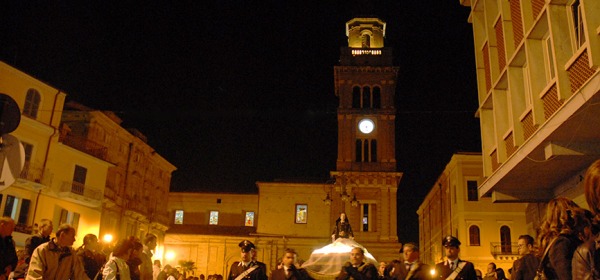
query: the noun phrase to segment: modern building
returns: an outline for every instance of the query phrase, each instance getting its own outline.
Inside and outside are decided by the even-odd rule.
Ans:
[[[13,236],[18,247],[24,246],[25,239],[37,230],[36,225],[42,219],[51,219],[56,228],[61,223],[69,223],[76,228],[80,237],[88,233],[99,234],[99,222],[102,214],[102,202],[108,169],[114,165],[104,159],[81,151],[61,141],[59,136],[61,115],[66,94],[61,91],[22,72],[5,63],[0,62],[0,93],[8,95],[17,102],[21,116],[18,127],[11,135],[16,136],[23,146],[25,154],[23,169],[14,183],[0,191],[0,206],[3,216],[10,216],[16,221],[17,225]],[[81,244],[81,238],[75,244]]]
[[[244,239],[248,239],[258,246],[258,259],[267,264],[269,271],[276,266],[285,248],[291,247],[298,251],[300,259],[307,260],[314,249],[320,248],[331,242],[332,229],[341,212],[345,212],[349,218],[356,240],[367,248],[376,259],[389,261],[398,258],[401,245],[398,241],[396,226],[397,189],[403,174],[397,171],[395,155],[395,114],[394,100],[398,68],[392,64],[392,49],[384,47],[386,23],[377,18],[355,18],[345,23],[349,46],[341,48],[340,64],[334,67],[335,95],[340,99],[337,112],[338,128],[338,153],[336,170],[330,172],[330,177],[318,182],[283,180],[271,182],[257,182],[258,194],[239,195],[215,193],[211,194],[170,193],[169,210],[176,223],[167,232],[165,239],[166,255],[174,254],[176,260],[190,260],[195,262],[198,273],[227,275],[230,265],[241,258],[238,243]]]
[[[517,242],[519,236],[525,234],[535,236],[535,232],[526,226],[525,210],[526,206],[521,203],[493,203],[492,198],[488,195],[480,197],[478,193],[478,185],[484,180],[481,153],[458,153],[454,154],[418,209],[419,223],[420,257],[425,263],[434,264],[445,260],[445,253],[442,246],[442,239],[447,235],[456,236],[461,242],[460,249],[460,258],[474,262],[475,268],[485,272],[488,264],[493,262],[507,272],[518,257]]]
[[[547,1],[541,0],[526,1],[500,0],[486,1],[460,0],[461,4],[472,8],[468,20],[473,27],[479,107],[477,113],[481,124],[484,180],[479,186],[479,196],[490,195],[495,203],[512,202],[529,203],[535,210],[537,202],[545,202],[556,196],[566,196],[585,206],[579,182],[588,165],[600,156],[600,131],[598,127],[600,123],[600,67],[600,2],[591,0]],[[528,224],[533,225],[532,215],[528,215]]]

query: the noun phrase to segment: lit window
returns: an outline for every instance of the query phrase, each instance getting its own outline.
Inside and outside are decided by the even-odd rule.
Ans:
[[[177,224],[183,224],[184,211],[182,210],[175,210],[175,218],[174,223]]]
[[[370,231],[370,204],[363,204],[362,207],[362,231],[365,232]]]
[[[219,212],[217,211],[210,211],[209,224],[212,225],[218,225]]]
[[[307,205],[305,204],[296,204],[296,208],[295,213],[296,211],[295,218],[295,223],[306,224],[307,222]]]
[[[250,226],[250,227],[254,226],[254,221],[255,213],[253,212],[246,212],[245,217],[245,226]]]

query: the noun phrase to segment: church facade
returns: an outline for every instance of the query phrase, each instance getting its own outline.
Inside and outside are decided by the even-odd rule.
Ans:
[[[341,48],[340,63],[334,67],[335,95],[340,99],[337,111],[338,133],[338,153],[335,170],[330,171],[330,177],[317,182],[295,181],[257,182],[258,194],[196,193],[170,193],[168,207],[173,221],[166,235],[162,263],[176,266],[178,260],[194,261],[197,274],[221,274],[226,276],[230,265],[240,259],[239,241],[247,239],[257,245],[258,259],[266,264],[269,271],[275,268],[286,248],[294,248],[299,254],[300,261],[308,259],[312,251],[331,243],[331,236],[335,221],[343,211],[347,214],[354,233],[355,240],[367,248],[378,261],[388,261],[399,258],[400,245],[397,234],[397,189],[403,174],[397,171],[395,155],[395,121],[396,111],[394,103],[398,67],[394,66],[392,60],[392,49],[384,47],[384,40],[386,23],[377,18],[354,18],[346,23],[347,46]]]

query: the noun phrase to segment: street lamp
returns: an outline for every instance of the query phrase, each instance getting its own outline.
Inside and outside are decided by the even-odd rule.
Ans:
[[[329,194],[329,192],[324,200],[323,198],[323,202],[327,205],[330,205],[332,203],[332,199],[330,198]]]
[[[172,251],[168,251],[167,253],[166,251],[165,257],[168,262],[169,262],[175,259],[176,253]]]
[[[351,204],[353,207],[357,207],[359,203],[359,202],[356,198],[356,194],[354,194],[352,200],[351,199]]]
[[[104,243],[110,244],[113,240],[113,236],[110,234],[105,234],[102,239]]]

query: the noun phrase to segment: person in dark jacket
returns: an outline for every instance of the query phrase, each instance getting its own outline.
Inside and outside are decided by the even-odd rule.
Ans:
[[[573,255],[577,247],[581,242],[579,238],[580,231],[578,229],[584,221],[584,210],[571,200],[564,197],[556,197],[548,202],[545,217],[540,227],[538,235],[538,256],[541,260],[544,273],[548,279],[568,280],[572,279],[572,261]],[[547,248],[549,248],[546,257],[544,254]]]
[[[340,272],[336,278],[336,280],[346,280],[350,279],[359,280],[378,280],[379,275],[377,267],[371,263],[365,263],[364,260],[365,258],[363,249],[359,247],[354,247],[350,253],[350,262],[345,263]]]
[[[38,233],[26,239],[25,245],[26,259],[26,263],[29,264],[31,256],[32,256],[33,252],[38,246],[42,244],[50,241],[50,236],[53,231],[53,224],[51,220],[47,219],[42,219],[40,223],[39,229]]]
[[[597,249],[600,248],[600,160],[597,160],[589,166],[583,181],[585,197],[591,214],[589,231],[589,238],[576,248],[572,261],[572,273],[573,279],[600,279],[600,254]],[[581,235],[585,238],[587,233]]]
[[[455,236],[446,236],[442,241],[443,246],[446,254],[447,260],[436,264],[435,275],[435,279],[446,279],[452,277],[449,279],[477,280],[477,278],[473,263],[459,259],[460,247],[460,242]]]
[[[0,220],[0,280],[8,279],[9,274],[17,267],[18,259],[12,234],[15,227],[15,223],[13,219],[9,217],[1,217]]]
[[[76,250],[76,255],[80,260],[84,267],[84,270],[86,274],[90,279],[94,279],[99,272],[101,276],[100,270],[104,264],[107,260],[105,255],[99,252],[99,245],[97,236],[93,234],[86,234],[83,239],[83,245]]]
[[[229,271],[228,280],[242,279],[251,280],[267,280],[266,271],[266,265],[263,263],[255,260],[256,256],[256,248],[254,244],[248,240],[244,240],[238,244],[241,250],[241,261],[233,263]]]
[[[309,280],[311,279],[306,270],[302,268],[297,267],[297,254],[294,249],[287,248],[283,257],[281,267],[271,272],[270,280]]]
[[[419,259],[419,249],[416,243],[410,242],[404,244],[401,252],[403,255],[403,261],[393,261],[388,265],[384,271],[384,279],[393,280],[416,280],[431,279],[430,266],[421,262]]]
[[[534,238],[529,235],[520,235],[517,243],[518,247],[518,252],[521,257],[518,260],[514,261],[512,269],[510,270],[511,274],[511,280],[527,280],[532,279],[536,276],[536,271],[539,265],[539,259],[533,254],[534,244]]]

